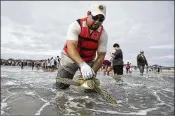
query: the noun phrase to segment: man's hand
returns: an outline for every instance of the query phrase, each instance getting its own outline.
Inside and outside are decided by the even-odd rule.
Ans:
[[[80,66],[80,68],[81,72],[84,79],[85,80],[92,78],[95,74],[94,70],[86,63],[84,62],[78,66]]]
[[[110,52],[110,56],[113,57],[114,56],[113,53]]]

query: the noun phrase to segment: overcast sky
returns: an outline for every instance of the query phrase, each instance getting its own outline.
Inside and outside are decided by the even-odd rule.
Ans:
[[[61,51],[66,40],[66,35],[68,27],[72,22],[79,18],[85,17],[89,7],[91,3],[94,3],[95,1],[50,1],[2,1],[1,4],[1,58],[14,58],[41,59],[45,59],[59,55]],[[123,51],[124,59],[125,63],[128,61],[132,63],[132,64],[136,64],[136,57],[140,50],[144,50],[146,58],[147,58],[148,64],[157,64],[167,66],[174,66],[174,1],[102,1],[107,7],[107,12],[106,19],[103,24],[108,33],[108,45],[106,58],[108,58],[109,53],[114,51],[113,47],[112,47],[114,43],[118,43]]]

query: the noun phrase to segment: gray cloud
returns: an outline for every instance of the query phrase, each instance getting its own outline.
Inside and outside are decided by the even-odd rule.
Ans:
[[[29,2],[21,1],[4,1],[2,2],[1,3],[1,14],[2,16],[6,16],[8,17],[17,23],[20,24],[26,25],[27,24],[31,24],[33,21],[32,16],[31,18],[30,6]]]

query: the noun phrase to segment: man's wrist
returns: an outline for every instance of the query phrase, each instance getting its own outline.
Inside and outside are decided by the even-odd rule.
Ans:
[[[85,63],[86,62],[83,62],[77,65],[81,68]]]

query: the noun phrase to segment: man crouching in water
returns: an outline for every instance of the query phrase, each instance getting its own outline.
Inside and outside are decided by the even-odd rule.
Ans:
[[[69,27],[67,34],[67,40],[64,47],[62,52],[61,53],[61,57],[60,64],[58,68],[58,73],[56,79],[56,86],[61,89],[65,89],[69,87],[70,85],[62,83],[57,80],[60,78],[64,78],[73,79],[75,72],[79,69],[80,69],[82,76],[85,80],[92,78],[96,76],[96,73],[100,68],[104,59],[105,55],[106,55],[107,45],[108,38],[107,33],[103,27],[102,24],[105,19],[106,13],[106,6],[102,4],[92,4],[89,11],[87,13],[87,17],[79,19],[73,22]],[[96,56],[96,51],[97,53],[97,58],[95,61],[94,59]]]

